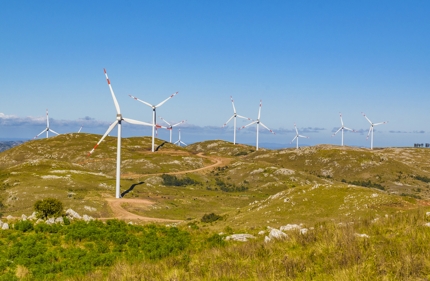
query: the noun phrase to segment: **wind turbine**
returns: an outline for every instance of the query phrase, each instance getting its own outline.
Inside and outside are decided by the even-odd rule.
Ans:
[[[128,95],[132,98],[152,108],[153,112],[152,135],[152,152],[156,151],[155,150],[155,145],[154,141],[155,137],[155,129],[156,127],[160,128],[162,127],[156,124],[156,108],[160,107],[162,105],[170,99],[174,97],[174,96],[178,94],[178,92],[176,92],[163,101],[156,105],[152,105],[131,95]]]
[[[388,121],[381,122],[377,123],[372,123],[368,117],[362,112],[362,114],[367,120],[370,124],[370,126],[368,134],[366,139],[368,139],[370,134],[371,138],[371,145],[370,149],[373,149],[373,140],[374,126],[375,126],[388,123]]]
[[[120,107],[116,98],[109,79],[106,70],[104,69],[105,76],[111,93],[116,110],[117,114],[116,119],[109,127],[105,133],[99,141],[94,147],[88,154],[89,157],[104,139],[114,128],[114,127],[118,125],[117,146],[117,157],[116,178],[116,198],[121,198],[120,191],[120,174],[121,152],[121,129],[122,121],[132,124],[148,126],[152,126],[152,124],[131,119],[123,117],[120,111]]]
[[[186,144],[185,143],[181,141],[181,131],[179,128],[178,132],[179,130],[179,137],[178,141],[177,141],[173,144],[178,144],[178,146],[182,146],[180,145],[182,144],[186,146],[188,145]]]
[[[346,127],[344,125],[342,117],[342,115],[340,112],[340,116],[341,126],[332,136],[332,137],[336,135],[339,131],[342,131],[342,140],[341,144],[343,147],[344,143],[344,130],[348,130],[354,132],[354,130]]]
[[[299,137],[304,138],[309,138],[309,137],[301,135],[298,132],[298,130],[295,123],[294,122],[295,131],[296,129],[296,134],[292,141],[291,140],[290,145],[295,139],[296,141],[296,149],[300,148],[298,147],[298,143]]]
[[[242,116],[237,114],[234,104],[234,102],[232,96],[230,96],[231,102],[232,102],[233,110],[234,114],[228,120],[222,127],[223,129],[233,118],[234,120],[234,144],[236,144],[236,121],[237,117],[244,119],[251,120],[250,118]]]
[[[51,129],[50,130],[49,124],[49,120],[48,109],[46,109],[46,118],[47,126],[44,130],[34,137],[34,139],[35,139],[43,133],[46,132],[46,138],[48,138],[48,133],[49,131],[57,135],[59,135],[59,134]]]
[[[260,104],[258,114],[258,116],[257,120],[254,121],[245,126],[244,126],[239,129],[243,129],[251,125],[256,124],[256,150],[258,150],[259,132],[259,125],[263,126],[264,128],[268,130],[272,133],[275,134],[275,132],[274,132],[265,125],[260,121],[261,113],[262,102],[260,99]]]
[[[78,133],[80,133],[83,127],[83,125],[81,125],[80,130],[79,128]]]
[[[182,121],[177,123],[173,125],[172,125],[166,121],[166,120],[161,117],[160,118],[161,120],[165,122],[168,126],[166,129],[168,129],[170,132],[170,143],[172,143],[172,133],[173,127],[177,126],[185,122],[187,120],[182,120]]]

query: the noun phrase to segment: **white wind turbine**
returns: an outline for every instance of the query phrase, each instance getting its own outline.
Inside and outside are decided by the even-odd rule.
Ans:
[[[301,135],[298,132],[298,130],[295,123],[294,122],[295,131],[296,129],[296,134],[295,136],[290,143],[291,144],[295,139],[296,141],[296,149],[300,148],[299,147],[298,145],[298,141],[300,137],[303,138],[309,138],[309,137]]]
[[[107,135],[113,130],[116,125],[118,125],[117,146],[117,157],[116,178],[116,198],[121,198],[120,191],[120,174],[121,152],[121,129],[122,121],[132,124],[148,126],[152,126],[152,124],[131,119],[123,117],[120,111],[120,107],[116,98],[109,79],[106,70],[104,69],[105,76],[111,93],[116,110],[117,114],[116,119],[109,127],[105,133],[99,141],[94,147],[87,155],[90,156]]]
[[[341,126],[332,136],[332,137],[336,135],[339,131],[342,131],[342,139],[341,144],[343,147],[344,143],[344,130],[348,130],[354,132],[354,130],[346,127],[344,125],[342,117],[342,114],[340,113]]]
[[[368,134],[366,139],[368,139],[370,134],[371,138],[371,145],[370,149],[373,149],[373,140],[374,126],[375,126],[388,123],[388,121],[381,122],[377,123],[372,123],[368,117],[362,112],[362,114],[367,120],[370,124],[370,126]]]
[[[42,133],[46,132],[46,138],[48,138],[48,132],[51,132],[57,135],[59,135],[59,134],[51,129],[50,130],[49,121],[48,109],[46,109],[46,118],[47,126],[44,130],[34,137],[34,139],[35,139],[41,135]]]
[[[187,144],[181,141],[181,131],[179,128],[178,132],[179,130],[179,137],[178,141],[177,141],[173,144],[178,144],[178,146],[181,146],[182,143],[183,145],[187,146]]]
[[[263,126],[264,128],[268,130],[272,133],[275,134],[275,132],[274,132],[261,122],[260,119],[261,115],[262,101],[260,100],[259,110],[258,112],[258,116],[257,120],[254,121],[245,126],[244,126],[239,129],[243,129],[253,124],[257,124],[256,129],[256,150],[258,150],[259,138],[259,125]]]
[[[251,120],[250,118],[242,116],[237,114],[234,104],[234,102],[232,96],[230,96],[233,108],[234,114],[228,120],[222,127],[225,127],[233,118],[234,120],[234,144],[236,144],[236,121],[237,117],[244,119]]]
[[[182,121],[177,123],[173,125],[172,125],[166,121],[166,120],[161,117],[160,118],[161,120],[165,122],[168,126],[166,129],[168,129],[170,132],[170,143],[172,143],[172,135],[173,127],[177,126],[185,122],[186,122],[186,120],[182,120]]]
[[[128,95],[132,98],[152,108],[153,112],[152,135],[152,152],[156,151],[155,150],[155,142],[154,144],[155,136],[155,128],[157,127],[161,128],[161,126],[158,126],[156,123],[156,108],[160,107],[162,105],[170,99],[174,97],[174,96],[178,94],[178,92],[176,92],[163,101],[156,105],[152,105],[131,95]]]

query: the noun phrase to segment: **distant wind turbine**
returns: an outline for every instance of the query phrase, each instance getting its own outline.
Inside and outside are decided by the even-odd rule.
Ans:
[[[51,129],[50,130],[49,122],[49,118],[48,109],[46,109],[46,118],[47,126],[44,130],[34,137],[34,139],[35,139],[41,135],[42,133],[46,132],[46,138],[50,137],[48,136],[48,132],[51,132],[57,135],[59,135],[58,133]]]
[[[164,119],[161,116],[160,118],[161,120],[165,122],[168,126],[166,129],[168,129],[170,132],[170,143],[172,143],[172,135],[173,127],[177,126],[185,122],[186,122],[186,120],[182,120],[182,121],[172,125]]]
[[[236,109],[234,105],[234,102],[232,96],[230,96],[231,102],[232,102],[233,110],[234,114],[228,120],[222,127],[224,128],[233,118],[234,120],[234,144],[236,144],[236,121],[237,117],[244,119],[251,120],[250,118],[242,116],[237,114]]]
[[[163,101],[156,105],[152,105],[149,103],[139,99],[131,95],[128,95],[132,98],[152,108],[153,113],[152,134],[152,152],[156,151],[155,150],[155,145],[154,141],[155,137],[155,131],[156,127],[159,128],[161,128],[161,126],[157,125],[156,122],[156,108],[160,107],[162,105],[170,99],[174,97],[174,96],[178,94],[178,92],[176,92]]]
[[[121,152],[121,129],[122,121],[124,121],[131,124],[148,126],[152,126],[152,124],[131,119],[123,117],[120,111],[120,107],[116,98],[109,79],[106,70],[104,71],[106,78],[113,100],[116,110],[117,114],[116,115],[116,119],[109,127],[105,133],[99,141],[94,147],[88,154],[89,157],[104,139],[114,128],[114,127],[118,125],[117,148],[117,158],[116,179],[116,198],[121,198],[120,189],[120,174]]]
[[[348,130],[354,132],[354,130],[349,128],[345,127],[342,119],[342,115],[340,112],[340,116],[341,126],[332,136],[332,137],[336,135],[339,131],[342,131],[341,135],[342,137],[341,145],[343,146],[344,144],[344,130]]]
[[[309,137],[301,135],[298,132],[298,130],[295,123],[294,124],[294,125],[296,133],[295,137],[294,137],[290,143],[291,144],[295,139],[296,141],[296,149],[300,148],[299,147],[298,145],[299,141],[298,141],[300,137],[303,138],[309,138]]]
[[[262,101],[260,100],[259,110],[258,112],[258,116],[257,120],[254,121],[245,126],[244,126],[239,129],[243,129],[251,125],[256,124],[256,150],[258,150],[259,146],[259,125],[260,125],[272,133],[275,134],[275,132],[274,132],[265,125],[260,121],[262,104]]]
[[[178,132],[179,130],[179,137],[178,141],[177,141],[173,144],[178,144],[176,145],[181,146],[182,143],[183,145],[187,146],[187,144],[181,141],[181,131],[179,128]]]
[[[371,144],[370,149],[373,149],[373,138],[374,130],[374,126],[380,125],[388,123],[388,121],[381,122],[377,123],[372,123],[368,117],[362,112],[362,114],[367,120],[370,124],[370,126],[368,134],[366,139],[368,139],[370,134],[371,140]]]

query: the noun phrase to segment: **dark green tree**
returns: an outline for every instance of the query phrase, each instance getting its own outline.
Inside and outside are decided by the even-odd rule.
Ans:
[[[34,205],[34,209],[37,214],[38,218],[46,219],[49,217],[57,217],[62,215],[63,213],[63,205],[61,201],[57,199],[53,198],[47,198],[45,199],[36,201]]]

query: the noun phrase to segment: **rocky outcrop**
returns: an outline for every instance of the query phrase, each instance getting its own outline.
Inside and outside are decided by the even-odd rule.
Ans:
[[[234,234],[229,236],[228,236],[224,239],[227,241],[231,240],[234,241],[247,242],[249,238],[250,239],[255,239],[255,236],[254,236],[250,234]]]

